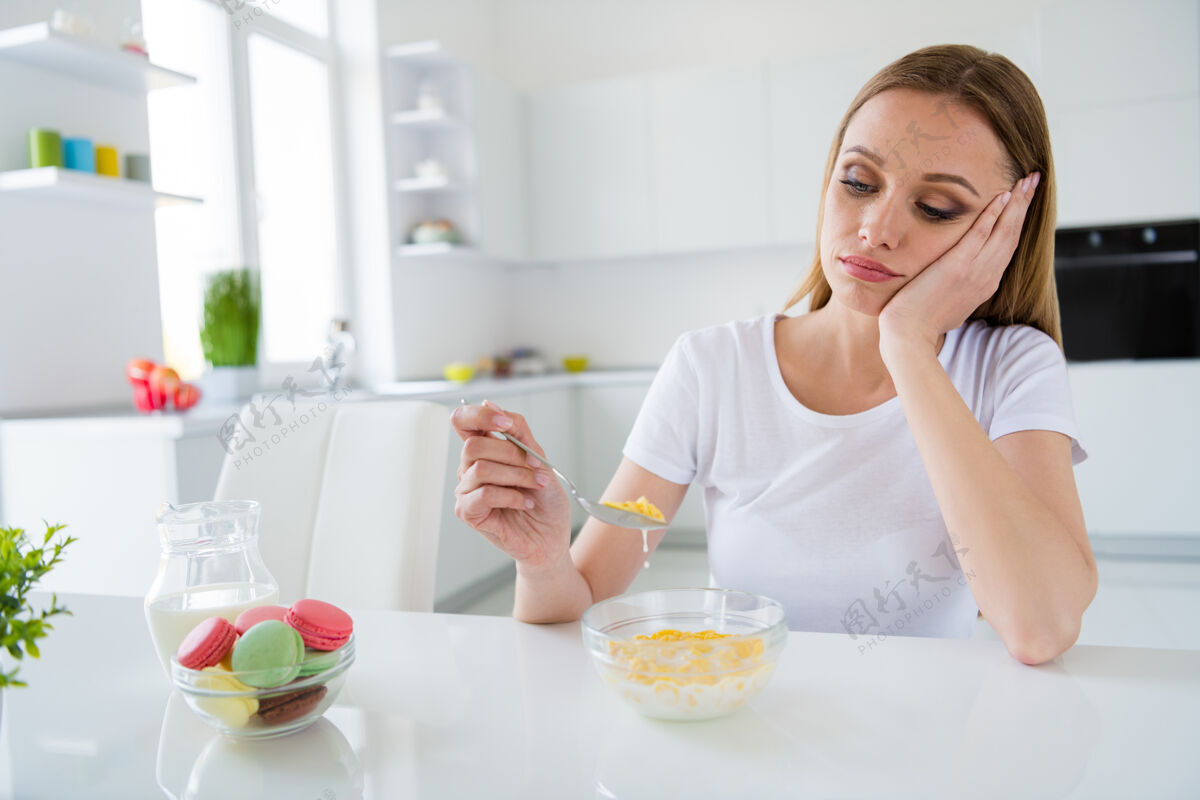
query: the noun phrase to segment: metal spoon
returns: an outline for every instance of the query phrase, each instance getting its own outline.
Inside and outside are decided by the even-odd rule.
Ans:
[[[497,431],[490,431],[490,435],[496,438],[510,441],[537,459],[548,468],[564,483],[575,500],[587,514],[601,521],[615,526],[646,531],[667,528],[667,522],[636,512],[612,507],[583,497],[573,482],[543,456],[537,453],[511,435]]]

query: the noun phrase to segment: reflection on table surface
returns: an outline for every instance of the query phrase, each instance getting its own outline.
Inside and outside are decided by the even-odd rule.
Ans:
[[[218,735],[195,717],[178,693],[171,693],[166,706],[157,754],[156,781],[166,796],[178,800],[221,800],[238,797],[281,798],[314,797],[323,800],[362,798],[364,782],[362,767],[354,750],[338,726],[325,717],[291,736],[255,741],[241,741]]]
[[[298,734],[254,743],[223,738],[195,717],[170,687],[155,657],[136,598],[64,597],[74,612],[45,642],[42,659],[22,666],[29,689],[5,691],[0,737],[0,797],[336,798],[457,797],[567,798],[755,797],[1104,797],[1200,795],[1200,769],[1192,752],[1195,719],[1200,718],[1200,652],[1078,646],[1053,663],[1032,669],[1014,660],[998,642],[893,637],[864,653],[845,635],[792,633],[771,684],[745,708],[726,718],[691,724],[644,719],[611,694],[587,661],[577,625],[530,626],[505,618],[367,611],[354,612],[360,652],[341,695],[323,719]]]

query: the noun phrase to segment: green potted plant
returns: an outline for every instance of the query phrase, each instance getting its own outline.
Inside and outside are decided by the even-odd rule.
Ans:
[[[13,661],[20,661],[27,654],[35,658],[40,657],[37,641],[45,637],[53,627],[48,620],[57,615],[71,613],[63,606],[59,605],[56,595],[51,595],[50,608],[35,609],[28,596],[35,584],[61,561],[63,550],[77,539],[58,535],[65,526],[48,524],[39,546],[34,546],[28,539],[23,529],[0,527],[0,657],[0,706],[2,706],[3,688],[25,686],[17,676],[20,667]]]
[[[205,379],[205,394],[211,401],[232,402],[248,398],[259,388],[256,366],[260,323],[261,296],[258,272],[246,268],[216,271],[207,277],[204,294],[203,321],[200,336],[205,357],[211,368]]]

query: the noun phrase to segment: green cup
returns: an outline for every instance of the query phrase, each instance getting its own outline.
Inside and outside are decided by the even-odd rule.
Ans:
[[[64,167],[62,142],[60,135],[56,130],[40,128],[31,128],[28,132],[28,150],[29,164],[30,168],[49,167]]]

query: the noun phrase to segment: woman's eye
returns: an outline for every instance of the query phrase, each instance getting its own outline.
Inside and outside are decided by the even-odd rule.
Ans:
[[[950,221],[956,219],[959,214],[942,210],[920,203],[915,204],[928,219],[936,221]],[[842,184],[846,185],[851,194],[858,196],[867,194],[874,187],[849,178],[839,180]]]
[[[840,181],[843,184],[850,188],[851,191],[857,194],[863,194],[866,190],[871,188],[870,186],[848,178]]]
[[[943,220],[954,220],[958,215],[953,213],[934,208],[921,203],[917,203],[918,207],[928,216],[932,219]]]

